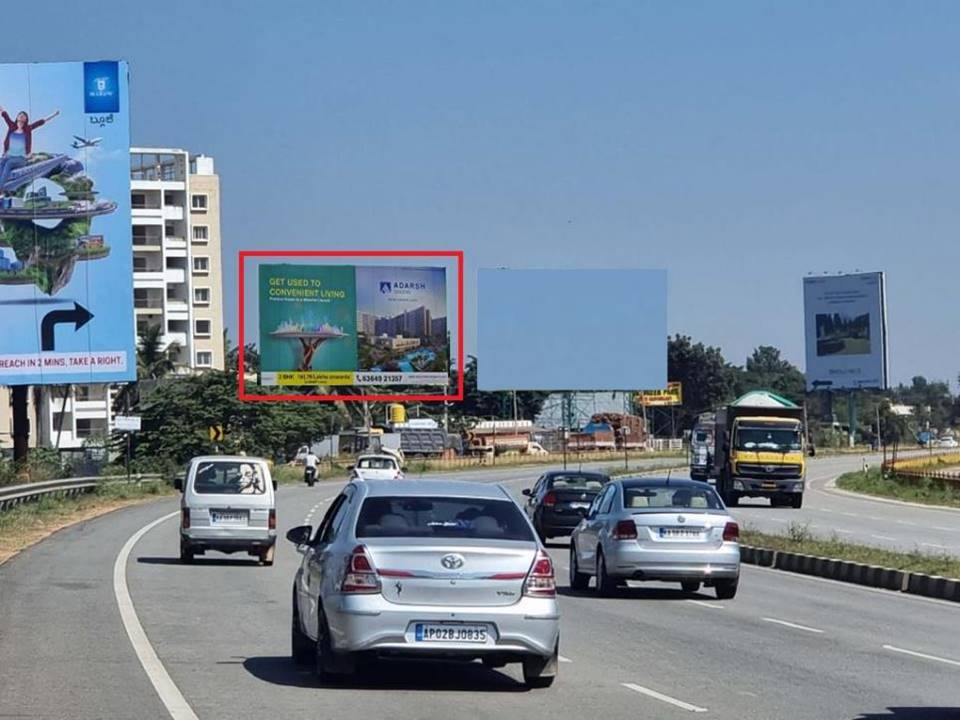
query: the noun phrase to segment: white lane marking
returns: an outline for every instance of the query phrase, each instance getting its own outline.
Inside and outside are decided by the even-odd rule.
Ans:
[[[934,548],[944,550],[948,550],[950,547],[939,544],[928,543],[924,542],[925,543],[920,543],[921,546]]]
[[[935,530],[947,532],[956,532],[960,531],[958,528],[945,527],[941,526],[932,526]]]
[[[844,512],[839,513],[841,514],[848,517],[858,517],[857,513]]]
[[[713,609],[718,609],[722,610],[725,609],[723,605],[716,603],[692,599],[687,599],[686,602],[696,605]]]
[[[795,629],[818,634],[822,634],[824,631],[820,629],[810,627],[774,618],[766,617],[762,617],[761,619],[766,622],[773,623]]]
[[[882,645],[883,648],[889,651],[938,662],[953,666],[960,667],[960,661],[944,658],[915,651],[913,651],[889,645]]]
[[[838,529],[834,530],[839,534],[850,535],[856,534],[854,532],[846,530]]]
[[[898,524],[908,526],[916,526],[916,523],[910,522],[911,521],[896,520],[895,522]]]
[[[313,515],[321,506],[327,502],[328,502],[333,498],[327,498],[316,503],[309,511],[304,520],[304,524],[310,524],[311,519]]]
[[[560,663],[571,663],[574,661],[564,656],[560,655],[559,654],[558,659]]]
[[[148,639],[138,617],[128,590],[126,575],[126,566],[131,551],[138,541],[147,533],[162,522],[180,515],[180,510],[161,517],[144,526],[130,537],[120,551],[114,564],[113,577],[114,592],[123,624],[139,661],[163,704],[173,720],[197,720],[197,717],[167,672]]]
[[[894,541],[897,539],[896,538],[888,536],[872,534],[871,533],[870,537],[877,539],[889,541]]]
[[[634,691],[691,712],[700,713],[708,712],[707,708],[701,707],[679,700],[642,686],[631,683],[622,683],[623,686]]]

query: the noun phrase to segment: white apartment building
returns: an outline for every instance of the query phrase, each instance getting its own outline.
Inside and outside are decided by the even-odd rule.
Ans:
[[[186,150],[167,148],[131,148],[131,213],[132,217],[134,305],[138,335],[152,325],[160,325],[164,347],[174,345],[178,372],[188,373],[224,366],[222,279],[219,177],[215,174],[213,158],[201,155],[191,157]],[[66,393],[58,388],[44,388],[39,395],[37,425],[31,435],[31,441],[63,449],[80,448],[88,438],[109,434],[113,428],[112,406],[116,389],[106,385],[71,386]],[[0,402],[0,436],[0,447],[9,447],[12,442],[9,432],[9,402]]]

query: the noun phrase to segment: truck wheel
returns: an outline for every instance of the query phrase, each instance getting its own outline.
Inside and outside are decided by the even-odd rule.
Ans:
[[[739,494],[735,492],[731,491],[726,493],[726,497],[725,502],[728,507],[738,507],[740,498]]]
[[[796,509],[800,509],[802,507],[803,497],[803,493],[796,493],[791,499],[791,504],[792,508]]]

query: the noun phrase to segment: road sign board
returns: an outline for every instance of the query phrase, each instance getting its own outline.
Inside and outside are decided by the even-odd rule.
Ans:
[[[4,148],[4,166],[0,179],[0,313],[4,321],[0,346],[0,385],[111,383],[136,379],[129,144],[128,77],[126,62],[0,63],[0,82],[7,125],[24,112],[32,121],[25,136]]]
[[[141,431],[141,416],[121,416],[117,415],[114,420],[114,425],[117,430],[130,432],[133,431]]]
[[[639,392],[636,397],[637,403],[646,406],[661,406],[682,405],[682,384],[679,382],[669,382],[666,389],[652,390],[644,390]]]
[[[225,436],[223,428],[221,425],[209,426],[208,431],[209,438],[211,442],[222,442]]]

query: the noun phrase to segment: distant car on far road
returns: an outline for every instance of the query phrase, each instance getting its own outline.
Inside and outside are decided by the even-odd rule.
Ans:
[[[679,582],[684,592],[694,593],[704,584],[714,587],[718,599],[731,599],[736,595],[740,571],[739,526],[729,514],[716,491],[709,485],[698,481],[638,478],[614,480],[607,484],[571,537],[569,570],[571,587],[578,590],[586,589],[591,576],[595,576],[599,595],[610,597],[629,580]]]
[[[936,442],[936,447],[954,449],[960,447],[960,443],[953,437],[948,436],[942,437]]]
[[[350,469],[350,480],[388,480],[403,479],[404,475],[400,467],[399,462],[395,456],[384,454],[359,455],[355,464]]]
[[[544,541],[553,537],[570,535],[586,514],[595,497],[610,480],[609,476],[595,472],[571,471],[550,471],[541,476],[532,488],[523,490],[522,494],[527,497],[525,509],[540,537]]]

